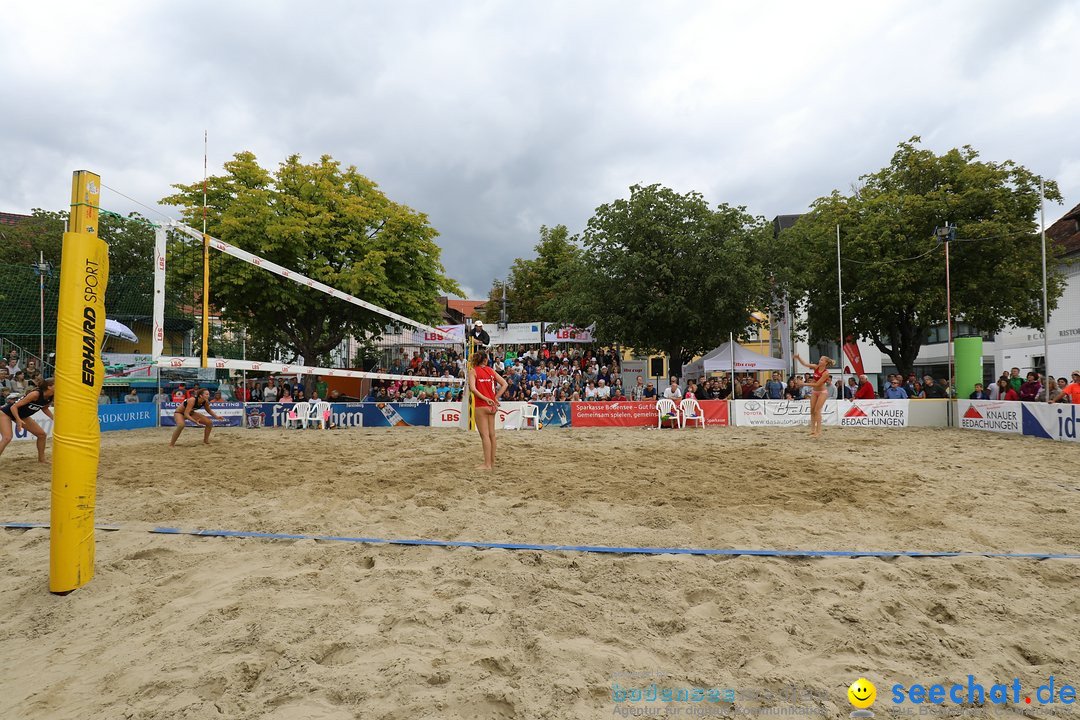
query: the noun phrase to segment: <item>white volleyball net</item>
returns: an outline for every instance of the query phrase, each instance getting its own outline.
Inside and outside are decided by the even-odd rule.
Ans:
[[[398,381],[442,392],[446,386],[454,388],[450,398],[459,397],[463,384],[465,341],[460,329],[430,325],[408,318],[218,239],[209,237],[209,250],[259,269],[248,281],[295,292],[297,287],[318,297],[328,316],[348,317],[350,313],[379,316],[379,329],[346,335],[334,348],[318,357],[305,357],[285,344],[253,346],[247,341],[251,333],[249,324],[223,320],[214,300],[213,262],[208,283],[203,278],[203,233],[173,220],[155,231],[152,359],[165,378],[171,373],[178,377],[190,376],[192,371],[237,379],[242,373],[245,381],[262,376],[300,376],[360,379],[364,391]],[[207,312],[203,312],[203,289],[209,288]]]

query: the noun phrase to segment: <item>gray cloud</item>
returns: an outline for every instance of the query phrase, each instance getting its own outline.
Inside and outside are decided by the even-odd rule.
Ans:
[[[579,232],[597,205],[623,195],[632,183],[659,182],[766,215],[803,211],[811,200],[886,164],[897,142],[919,133],[935,151],[971,143],[989,159],[1013,159],[1060,182],[1069,207],[1080,200],[1080,78],[1071,47],[1080,31],[1080,5],[1063,0],[1035,4],[970,0],[952,3],[540,3],[321,3],[307,7],[283,3],[192,2],[179,5],[123,2],[13,6],[0,33],[0,69],[8,102],[0,117],[0,211],[63,207],[74,168],[100,171],[106,184],[151,204],[169,192],[169,185],[202,176],[202,130],[209,129],[211,172],[236,151],[250,149],[268,166],[297,151],[311,160],[324,153],[360,168],[394,198],[428,214],[440,232],[446,269],[476,296],[536,242],[538,225],[564,223]],[[125,199],[106,195],[102,202],[123,211],[137,208]]]

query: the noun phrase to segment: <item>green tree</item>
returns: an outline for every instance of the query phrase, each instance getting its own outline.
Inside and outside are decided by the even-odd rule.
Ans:
[[[14,225],[0,227],[0,334],[29,348],[37,348],[40,318],[40,301],[39,280],[33,268],[42,257],[50,269],[45,281],[46,348],[51,351],[55,331],[63,232],[69,212],[34,209],[29,217]],[[101,212],[99,220],[99,234],[109,245],[110,267],[109,282],[105,300],[108,317],[115,318],[149,317],[152,312],[153,284],[153,253],[154,237],[152,225],[135,212],[126,217],[110,212]]]
[[[1008,324],[1042,327],[1041,258],[1036,220],[1040,202],[1039,177],[1012,161],[984,162],[970,145],[938,155],[919,146],[920,137],[900,144],[889,166],[860,178],[860,185],[848,196],[836,191],[815,201],[810,212],[783,234],[782,241],[795,251],[787,259],[789,285],[806,300],[811,338],[838,340],[836,249],[836,225],[840,225],[845,333],[869,339],[905,374],[910,372],[930,329],[947,320],[944,248],[934,229],[955,224],[957,241],[950,244],[951,306],[954,321],[962,320],[986,332],[997,332]],[[1053,308],[1064,289],[1064,278],[1057,270],[1049,270],[1048,297]],[[1061,201],[1056,183],[1046,182],[1046,198]],[[1056,267],[1059,248],[1048,248],[1048,268]]]
[[[571,236],[565,225],[557,225],[551,228],[540,226],[540,240],[534,248],[536,258],[518,258],[513,261],[507,281],[494,280],[487,300],[480,315],[485,322],[494,323],[499,321],[502,304],[502,289],[506,286],[508,322],[529,322],[546,320],[547,305],[558,295],[567,276],[577,259],[579,251],[577,236]]]
[[[682,194],[656,184],[630,187],[630,197],[600,206],[588,223],[583,240],[583,248],[555,299],[549,304],[557,321],[585,325],[596,322],[595,334],[601,341],[625,343],[643,352],[664,352],[670,356],[674,374],[681,372],[682,363],[726,340],[730,331],[741,335],[747,328],[749,310],[766,302],[767,284],[760,250],[769,233],[765,220],[748,215],[743,208],[722,204],[713,209],[698,192]]]
[[[318,281],[415,320],[433,325],[441,319],[437,298],[448,293],[461,294],[457,284],[443,274],[436,234],[426,215],[387,198],[371,180],[325,155],[317,162],[304,165],[297,154],[282,162],[274,173],[259,166],[253,153],[241,151],[225,164],[225,174],[207,180],[207,232],[213,236]],[[309,363],[323,362],[347,335],[381,334],[389,321],[383,316],[334,298],[220,253],[212,252],[210,302],[226,320],[246,327],[251,352],[280,354]],[[161,202],[181,207],[183,218],[193,227],[201,227],[203,212],[203,182],[174,185],[178,191]],[[186,275],[201,273],[201,263],[175,263],[177,282],[183,285],[197,282]]]

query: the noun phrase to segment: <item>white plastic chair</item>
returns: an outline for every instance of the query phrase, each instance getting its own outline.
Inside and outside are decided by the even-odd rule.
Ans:
[[[680,423],[680,428],[683,428],[689,422],[698,422],[701,427],[704,427],[705,421],[702,409],[695,398],[688,398],[682,400],[679,405]]]
[[[287,413],[285,421],[285,426],[302,427],[306,430],[310,417],[310,404],[307,402],[299,402],[294,404],[291,410]]]
[[[656,408],[658,415],[658,429],[662,427],[663,421],[666,419],[681,427],[678,408],[673,400],[666,398],[661,398],[656,401]]]
[[[310,422],[321,429],[326,429],[329,424],[329,416],[331,409],[330,403],[323,401],[311,403],[311,413],[309,417]]]
[[[531,403],[527,403],[521,407],[516,428],[521,429],[523,425],[528,428],[530,419],[532,421],[534,429],[540,430],[539,412],[539,408],[535,405]]]

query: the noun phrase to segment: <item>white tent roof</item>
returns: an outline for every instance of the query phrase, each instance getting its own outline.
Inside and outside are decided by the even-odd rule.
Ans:
[[[732,344],[726,342],[693,362],[683,366],[683,376],[696,375],[717,371],[732,371]],[[734,372],[750,372],[772,370],[786,370],[786,365],[784,360],[763,355],[752,351],[740,345],[734,344]]]

